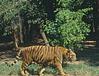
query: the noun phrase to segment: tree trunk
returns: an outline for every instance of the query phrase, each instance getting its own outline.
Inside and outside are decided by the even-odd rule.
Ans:
[[[99,47],[99,33],[98,35],[99,31],[99,0],[96,0],[96,3],[95,7],[96,5],[95,12],[96,16],[95,14],[96,19],[95,22],[96,22],[95,27],[96,25],[95,29],[96,27],[96,37],[97,35],[96,42],[96,46]]]
[[[49,46],[50,46],[46,36],[43,30],[42,31],[42,26],[40,26],[40,33],[42,37],[43,38],[46,45]]]
[[[11,28],[13,28],[11,30],[13,38],[13,40],[15,48],[18,48],[18,44],[19,40],[17,32],[18,32],[18,26],[16,25],[14,19],[11,24]]]
[[[15,30],[13,32],[14,38],[14,42],[16,50],[18,48],[18,44],[19,40],[18,41],[18,36]]]
[[[19,31],[20,39],[20,43],[23,43],[23,39],[22,28],[22,21],[20,15],[21,14],[18,15],[19,21]]]
[[[12,32],[14,39],[15,48],[17,49],[19,47],[19,43],[23,43],[23,39],[22,28],[22,21],[19,13],[18,15],[14,21],[12,21]],[[18,21],[15,20],[18,19]]]

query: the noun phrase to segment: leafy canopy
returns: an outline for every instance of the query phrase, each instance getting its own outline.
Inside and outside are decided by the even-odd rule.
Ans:
[[[81,0],[57,0],[57,7],[55,11],[56,12],[55,17],[55,21],[47,21],[45,27],[44,27],[47,34],[48,34],[50,43],[53,45],[56,44],[71,48],[78,47],[80,47],[79,41],[80,42],[85,39],[89,32],[90,32],[89,27],[91,26],[83,21],[83,17],[87,14],[87,12],[93,9],[89,7],[89,8],[80,9],[81,5],[84,2]]]

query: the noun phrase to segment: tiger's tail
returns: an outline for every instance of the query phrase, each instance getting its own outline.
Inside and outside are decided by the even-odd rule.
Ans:
[[[8,65],[6,66],[12,66],[19,62],[19,60],[23,59],[19,56],[21,56],[21,49],[16,49],[17,52],[18,50],[18,52],[15,58],[11,63],[7,62],[4,63]]]
[[[22,52],[20,48],[18,50],[17,48],[18,52],[14,61],[14,63],[17,63],[20,59],[21,61],[21,56],[20,58],[21,54],[21,52]]]

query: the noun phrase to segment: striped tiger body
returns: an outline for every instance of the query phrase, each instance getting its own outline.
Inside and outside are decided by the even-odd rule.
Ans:
[[[47,46],[39,45],[37,46],[31,46],[20,49],[20,51],[18,55],[18,57],[21,53],[22,57],[22,62],[23,60],[21,67],[21,74],[24,76],[26,76],[28,74],[27,70],[27,66],[33,62],[35,62],[39,64],[42,64],[43,68],[44,67],[48,65],[52,65],[51,64],[55,66],[56,66],[56,67],[58,70],[60,74],[60,75],[65,76],[69,76],[65,74],[62,68],[62,65],[63,59],[67,59],[71,61],[76,60],[76,54],[72,51],[63,47],[57,46],[53,47],[51,46]],[[41,70],[39,74],[42,74],[43,71]]]

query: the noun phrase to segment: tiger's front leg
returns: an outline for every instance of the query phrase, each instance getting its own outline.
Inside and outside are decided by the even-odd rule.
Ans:
[[[41,65],[40,66],[38,69],[39,76],[44,76],[43,72],[45,71],[45,67]]]
[[[21,76],[29,76],[29,73],[27,71],[27,66],[29,65],[24,62],[22,62],[21,69],[20,68],[21,74]]]
[[[63,70],[62,65],[61,63],[55,63],[55,65],[58,70],[60,75],[63,76],[71,76],[69,74],[65,74]]]
[[[45,71],[45,68],[42,68],[39,73],[39,76],[44,76],[43,72]]]

